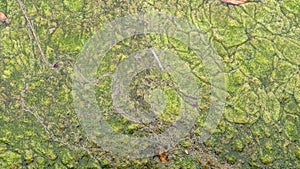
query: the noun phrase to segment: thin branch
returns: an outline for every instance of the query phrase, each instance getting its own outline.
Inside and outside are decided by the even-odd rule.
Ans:
[[[30,21],[30,20],[26,12],[25,7],[22,1],[21,0],[17,0],[21,9],[26,20],[29,26],[30,32],[32,33],[33,37],[34,40],[37,45],[38,48],[42,58],[42,61],[47,64],[50,65],[45,57],[44,53],[39,42],[37,37],[35,33],[35,31],[31,22]]]
[[[44,129],[45,133],[46,131],[47,136],[49,136],[51,140],[61,144],[67,147],[72,150],[81,151],[83,150],[84,151],[92,158],[97,161],[100,161],[100,158],[94,153],[87,147],[83,145],[75,145],[71,144],[67,141],[63,139],[56,137],[54,134],[48,127],[45,123],[45,119],[38,114],[37,111],[38,110],[32,110],[26,106],[25,101],[27,86],[27,84],[25,88],[25,89],[21,91],[21,96],[20,101],[22,114],[26,113],[25,112],[29,113],[34,116],[39,124],[41,124]],[[105,154],[105,152],[104,151],[101,155]],[[100,149],[96,149],[99,151],[100,151]]]
[[[151,49],[152,52],[155,58],[159,65],[159,67],[162,68],[160,69],[164,71],[164,69],[157,55],[153,49]]]

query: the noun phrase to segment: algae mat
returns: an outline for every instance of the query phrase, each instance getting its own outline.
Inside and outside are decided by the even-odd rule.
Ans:
[[[238,6],[226,6],[217,0],[213,1],[104,1],[63,0],[59,2],[33,1],[12,1],[3,1],[0,5],[0,11],[4,13],[12,23],[8,26],[1,23],[0,60],[1,95],[0,100],[0,168],[300,168],[300,121],[299,117],[300,113],[300,6],[296,0],[284,1],[269,0],[258,2],[251,2]],[[90,38],[105,28],[105,25],[119,18],[138,13],[155,13],[156,11],[185,21],[200,30],[222,63],[225,79],[225,100],[223,114],[214,129],[205,122],[210,113],[214,98],[211,80],[213,76],[205,64],[193,50],[179,40],[155,33],[137,34],[129,38],[123,38],[122,33],[114,35],[120,41],[109,49],[97,68],[93,87],[98,106],[102,108],[103,118],[112,128],[112,132],[135,137],[158,135],[168,130],[179,117],[185,91],[194,89],[190,87],[182,91],[178,89],[180,78],[173,80],[182,75],[187,78],[193,75],[198,92],[201,99],[192,113],[198,113],[196,118],[185,116],[194,122],[188,131],[182,134],[182,138],[174,142],[173,138],[167,138],[156,141],[170,146],[161,151],[151,146],[146,154],[139,153],[140,158],[128,156],[120,156],[90,137],[82,120],[76,112],[76,100],[72,94],[74,68]],[[133,77],[127,87],[132,108],[143,110],[151,109],[153,104],[162,103],[163,107],[153,107],[159,113],[145,114],[156,119],[150,122],[132,118],[141,114],[125,115],[117,112],[113,100],[122,97],[111,90],[119,81],[114,81],[112,73],[124,70],[120,68],[130,56],[141,55],[140,51],[153,48],[167,50],[178,56],[180,61],[172,61],[184,74],[171,75],[158,70],[164,68],[165,61],[155,69],[146,69]],[[168,57],[174,56],[149,49],[148,54],[162,54]],[[205,132],[211,136],[202,142],[198,138]],[[97,137],[102,138],[105,132],[94,133]],[[196,37],[193,32],[189,32],[191,38]],[[138,152],[133,147],[131,153]],[[112,142],[118,138],[110,137]],[[121,81],[124,76],[117,76]],[[165,97],[155,97],[161,94]]]

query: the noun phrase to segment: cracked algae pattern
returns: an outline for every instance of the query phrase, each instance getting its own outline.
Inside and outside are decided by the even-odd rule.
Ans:
[[[240,6],[226,6],[217,0],[211,1],[194,0],[186,1],[116,1],[62,0],[58,2],[46,1],[24,1],[26,11],[47,60],[53,67],[43,62],[31,32],[18,3],[14,1],[3,1],[0,5],[0,10],[11,20],[11,25],[7,27],[1,23],[0,42],[0,128],[0,168],[83,168],[212,168],[300,168],[300,72],[300,6],[297,0],[268,0],[248,3]],[[207,34],[212,45],[223,60],[226,76],[226,108],[218,128],[213,130],[211,138],[202,144],[192,138],[200,134],[209,105],[209,81],[203,65],[188,51],[171,39],[154,37],[138,38],[129,41],[127,47],[125,42],[111,50],[125,53],[126,49],[144,48],[150,41],[157,46],[172,48],[187,63],[199,79],[199,84],[204,94],[200,105],[201,113],[188,139],[184,138],[176,148],[168,153],[171,162],[163,164],[152,158],[135,159],[115,157],[87,139],[73,110],[71,91],[71,76],[76,59],[84,44],[106,22],[137,12],[160,12],[186,19]],[[112,119],[111,123],[117,132],[134,133],[141,128],[145,130],[159,132],[164,125],[158,124],[152,128],[129,123],[121,119]],[[166,117],[161,117],[163,122],[173,118],[170,110],[176,110],[177,99],[170,99]],[[109,80],[98,85],[98,92],[109,90]],[[108,98],[99,98],[99,104],[109,107]],[[134,96],[143,95],[143,90],[137,87]],[[108,65],[106,70],[99,70],[102,75],[115,65]],[[146,76],[154,81],[158,77],[150,74]],[[110,60],[115,64],[119,60]]]

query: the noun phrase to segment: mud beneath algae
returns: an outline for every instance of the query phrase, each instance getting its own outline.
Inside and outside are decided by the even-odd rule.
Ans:
[[[238,6],[224,6],[217,1],[192,1],[188,2],[170,1],[134,1],[130,2],[118,1],[85,1],[79,0],[71,1],[65,0],[59,3],[50,1],[24,1],[27,13],[38,37],[42,48],[49,63],[59,65],[54,68],[43,63],[37,48],[18,3],[14,1],[0,3],[0,11],[5,13],[12,23],[9,27],[1,23],[0,60],[0,164],[1,168],[134,168],[300,168],[300,145],[299,141],[300,121],[300,78],[299,74],[300,32],[299,21],[300,7],[296,0],[287,2],[271,0]],[[226,77],[227,102],[223,118],[209,140],[202,144],[198,143],[195,137],[200,135],[209,107],[209,86],[206,82],[208,78],[202,63],[172,39],[160,42],[157,36],[148,36],[141,39],[131,39],[120,44],[108,54],[125,53],[147,46],[148,41],[155,40],[152,45],[158,47],[171,46],[171,50],[180,55],[190,66],[193,72],[199,79],[199,84],[204,94],[199,107],[202,111],[188,137],[178,144],[174,150],[169,152],[170,162],[165,164],[152,157],[140,159],[121,158],[103,150],[100,146],[88,140],[73,109],[73,103],[71,94],[73,66],[85,42],[103,26],[103,24],[119,17],[138,12],[152,12],[157,11],[187,19],[208,35],[212,44],[224,62]],[[159,123],[152,129],[112,116],[109,120],[116,131],[139,135],[141,129],[159,132],[167,125]],[[99,104],[111,112],[111,98],[105,95],[110,92],[109,77],[98,84]],[[111,71],[118,63],[114,60],[107,60],[99,71],[99,76]],[[132,84],[135,97],[146,90],[142,84]],[[166,112],[176,111],[178,102],[170,97],[169,106]],[[167,80],[163,79],[159,85],[172,86]],[[173,120],[161,119],[167,123]]]

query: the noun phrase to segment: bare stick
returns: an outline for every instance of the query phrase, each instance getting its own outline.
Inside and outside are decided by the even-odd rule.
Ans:
[[[86,152],[90,155],[90,157],[98,161],[100,161],[100,158],[95,155],[87,146],[81,145],[75,145],[71,144],[66,140],[63,138],[56,137],[54,134],[45,123],[45,119],[38,114],[37,110],[35,110],[35,111],[28,108],[25,104],[26,91],[28,87],[26,85],[24,90],[22,90],[20,95],[21,95],[20,101],[22,114],[26,113],[25,112],[29,113],[34,116],[39,124],[41,124],[44,129],[44,130],[50,138],[51,140],[56,142],[68,147],[70,149],[78,151],[82,151],[82,150]],[[96,149],[99,151],[100,151],[100,149]],[[102,155],[106,152],[103,152]]]
[[[37,37],[35,33],[35,31],[32,24],[31,23],[25,9],[25,7],[22,1],[21,0],[17,0],[21,9],[26,20],[29,26],[30,32],[32,33],[35,43],[36,43],[42,58],[42,61],[47,64],[49,65],[48,61],[46,59],[43,51]]]
[[[159,65],[159,67],[162,68],[160,69],[164,71],[164,69],[158,57],[152,48],[151,50],[155,58]]]

